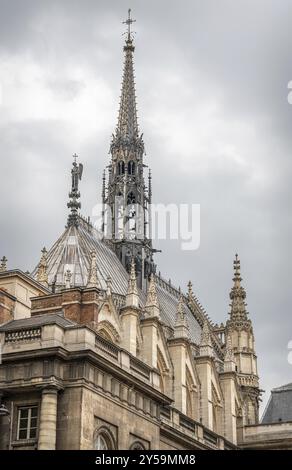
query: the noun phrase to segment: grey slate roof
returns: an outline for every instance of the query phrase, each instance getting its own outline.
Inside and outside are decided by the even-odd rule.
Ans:
[[[62,312],[58,312],[53,314],[46,314],[36,315],[32,317],[9,321],[0,327],[0,332],[19,330],[25,328],[32,328],[39,327],[45,325],[52,324],[56,324],[64,328],[71,326],[76,324],[67,319],[63,316]]]
[[[168,325],[172,327],[174,326],[175,321],[178,302],[178,297],[173,294],[174,293],[169,292],[159,284],[157,286],[157,294],[159,303],[161,310],[161,320]],[[195,317],[186,304],[184,304],[185,313],[190,330],[190,336],[193,343],[199,344],[201,335],[201,327]]]
[[[56,280],[56,290],[64,287],[64,280],[65,274],[68,269],[72,272],[71,282],[73,287],[86,286],[92,250],[96,252],[98,274],[102,289],[106,290],[106,280],[109,275],[112,280],[112,293],[125,296],[128,285],[128,274],[118,258],[111,248],[103,240],[99,239],[97,231],[89,224],[84,219],[80,218],[78,227],[73,226],[67,227],[61,236],[55,243],[49,251],[47,255],[47,267],[49,286]],[[158,300],[161,308],[161,319],[168,326],[173,327],[175,322],[176,312],[180,294],[178,290],[159,277],[156,275]],[[201,334],[201,327],[199,322],[189,308],[185,302],[185,311],[190,330],[191,341],[199,345]],[[146,300],[146,293],[140,291],[140,299],[141,305],[144,305]],[[201,307],[198,307],[198,318],[202,317]],[[31,275],[36,278],[37,266]]]
[[[98,239],[98,233],[94,228],[80,219],[80,223],[78,227],[72,226],[66,228],[62,235],[55,243],[49,251],[47,257],[47,263],[48,281],[50,286],[56,278],[56,288],[64,287],[65,282],[64,280],[66,271],[70,270],[72,274],[71,282],[73,287],[86,286],[90,262],[91,252],[95,251],[97,258],[98,275],[102,288],[106,290],[106,280],[109,275],[112,280],[112,288],[114,293],[123,295],[127,292],[128,274],[113,251],[108,247],[106,243]],[[37,271],[37,266],[32,274],[35,278]]]
[[[271,395],[268,403],[264,412],[262,420],[262,424],[267,424],[283,422],[292,422],[292,383],[276,388],[271,391]]]

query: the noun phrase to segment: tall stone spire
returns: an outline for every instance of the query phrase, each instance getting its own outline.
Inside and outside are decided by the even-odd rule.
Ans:
[[[74,160],[72,166],[71,175],[72,181],[71,186],[71,190],[69,194],[69,201],[67,204],[67,206],[70,210],[67,223],[68,226],[77,226],[78,222],[78,209],[81,208],[79,187],[79,180],[81,180],[83,170],[83,166],[80,162],[79,166],[76,161],[78,157],[75,153],[73,156]]]
[[[116,137],[121,139],[126,143],[131,142],[135,142],[139,135],[136,100],[135,85],[133,59],[133,55],[135,48],[133,44],[133,41],[131,29],[131,24],[135,21],[131,17],[131,9],[128,12],[128,18],[125,22],[128,26],[126,41],[124,48],[125,57],[123,75],[118,121],[116,131]]]
[[[47,251],[45,247],[44,247],[41,252],[42,254],[38,267],[37,272],[37,276],[36,274],[37,281],[46,287],[48,287],[48,282],[47,263]]]
[[[151,237],[151,211],[149,210],[152,196],[151,176],[148,180],[149,188],[145,186],[144,171],[145,166],[144,159],[144,149],[143,134],[140,134],[138,125],[134,70],[134,49],[133,34],[131,27],[134,21],[131,16],[131,10],[128,10],[128,19],[124,22],[127,26],[126,37],[124,47],[124,62],[122,83],[117,125],[110,146],[111,161],[108,170],[108,182],[106,187],[103,181],[102,193],[103,207],[106,207],[106,212],[103,211],[103,234],[111,237],[113,249],[129,274],[131,263],[131,258],[134,257],[135,261],[138,286],[146,291],[147,281],[151,273],[156,271],[153,259],[153,251]]]
[[[236,253],[234,263],[234,269],[233,286],[230,293],[231,304],[230,305],[231,309],[229,313],[230,318],[226,323],[225,335],[226,339],[225,351],[226,351],[224,366],[225,369],[232,367],[235,360],[238,376],[239,385],[242,391],[244,404],[244,414],[243,418],[244,424],[255,424],[258,422],[259,410],[259,397],[261,393],[259,387],[259,381],[257,367],[257,357],[255,352],[254,337],[252,323],[248,316],[245,303],[246,293],[244,289],[241,285],[240,260]]]
[[[234,275],[233,280],[234,284],[231,290],[230,295],[231,302],[230,307],[231,307],[230,316],[231,321],[247,321],[248,318],[247,315],[245,299],[246,299],[246,294],[245,290],[241,285],[242,278],[240,272],[240,261],[237,253],[234,261]]]

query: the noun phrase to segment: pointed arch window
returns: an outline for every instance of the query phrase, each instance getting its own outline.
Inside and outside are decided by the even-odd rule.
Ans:
[[[117,165],[117,171],[118,175],[123,175],[125,172],[125,164],[123,160],[121,161],[119,161]]]
[[[128,162],[128,174],[130,175],[134,175],[135,173],[135,162],[131,160],[131,161]]]

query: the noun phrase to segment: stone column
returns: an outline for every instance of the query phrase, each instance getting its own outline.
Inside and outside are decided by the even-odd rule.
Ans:
[[[57,416],[57,411],[58,389],[55,387],[48,387],[42,390],[42,397],[39,426],[38,450],[56,450],[56,438]]]

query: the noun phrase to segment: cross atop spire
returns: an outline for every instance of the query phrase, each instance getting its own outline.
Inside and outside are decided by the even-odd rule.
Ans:
[[[135,22],[137,21],[131,18],[131,9],[128,9],[128,16],[127,20],[126,20],[122,23],[127,25],[127,29],[128,39],[131,39],[131,35],[132,33],[131,29],[131,25]]]

